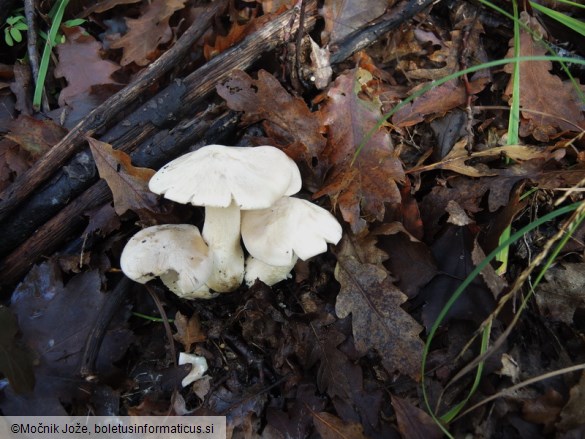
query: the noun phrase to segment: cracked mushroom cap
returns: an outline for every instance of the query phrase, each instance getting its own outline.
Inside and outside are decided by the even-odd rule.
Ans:
[[[164,284],[174,293],[183,298],[209,298],[213,297],[204,283],[211,275],[213,264],[208,248],[196,226],[181,224],[171,225],[160,225],[146,228],[140,231],[129,240],[122,253],[120,262],[121,268],[127,277],[139,283],[145,283],[159,276]]]
[[[228,207],[232,201],[241,209],[260,209],[269,207],[284,195],[291,195],[300,191],[302,183],[299,170],[295,162],[279,149],[271,146],[245,147],[231,147],[220,145],[209,145],[179,157],[161,168],[150,180],[149,188],[152,192],[163,195],[168,199],[184,204],[189,203],[199,206]]]
[[[326,210],[308,201],[296,198],[283,197],[268,209],[242,211],[242,217],[241,232],[245,247],[252,256],[267,264],[277,266],[285,266],[291,264],[295,255],[304,260],[308,259],[327,250],[327,243],[337,244],[342,237],[342,228],[334,216]]]

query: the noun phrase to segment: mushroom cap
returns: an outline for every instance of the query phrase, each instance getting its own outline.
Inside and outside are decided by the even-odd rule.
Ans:
[[[336,244],[341,239],[342,233],[341,226],[333,215],[326,210],[308,201],[296,198],[283,197],[268,209],[242,211],[241,235],[246,248],[252,256],[269,265],[284,266],[292,263],[294,254],[304,260],[327,251],[327,243]]]
[[[219,145],[208,145],[196,151],[181,156],[162,167],[150,180],[149,188],[152,192],[163,195],[168,199],[184,204],[189,203],[199,206],[227,207],[233,202],[242,209],[256,209],[267,208],[282,196],[297,193],[301,188],[302,183],[299,170],[295,162],[279,149],[271,146],[245,147],[231,147]]]
[[[169,289],[180,297],[189,298],[211,298],[205,283],[212,273],[213,264],[208,248],[200,234],[199,229],[193,225],[179,224],[171,224],[148,227],[138,232],[128,241],[121,255],[120,263],[122,271],[131,279],[140,283],[145,283],[158,276]]]

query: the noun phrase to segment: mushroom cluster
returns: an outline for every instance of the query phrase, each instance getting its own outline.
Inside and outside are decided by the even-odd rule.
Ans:
[[[231,292],[238,288],[244,279],[249,286],[258,279],[270,286],[288,277],[297,259],[307,259],[327,250],[327,243],[335,244],[341,239],[342,229],[335,217],[325,210],[307,201],[289,197],[300,191],[302,182],[298,167],[284,152],[272,146],[244,147],[230,147],[219,145],[209,145],[177,158],[161,168],[150,180],[149,187],[151,191],[175,202],[205,207],[205,218],[202,233],[193,225],[163,225],[146,228],[130,239],[122,253],[121,268],[128,277],[142,284],[158,276],[172,292],[183,298],[211,298],[217,293]],[[250,255],[245,262],[241,239]]]

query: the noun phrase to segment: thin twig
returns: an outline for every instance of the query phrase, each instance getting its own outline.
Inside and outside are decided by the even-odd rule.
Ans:
[[[174,344],[174,340],[171,328],[163,306],[156,292],[149,286],[145,285],[147,290],[154,302],[163,320],[163,325],[164,325],[171,353],[172,361],[173,366],[177,366],[177,356]]]
[[[80,373],[82,377],[84,377],[89,381],[95,380],[95,366],[99,351],[108,327],[114,316],[119,310],[122,303],[131,284],[130,280],[124,276],[118,283],[114,289],[109,293],[99,312],[97,319],[91,331],[88,336],[82,358]]]
[[[25,16],[28,29],[27,32],[27,50],[34,83],[36,84],[39,73],[39,56],[37,44],[37,35],[38,35],[35,17],[35,9],[34,0],[25,0],[24,3]],[[46,94],[43,90],[42,101],[42,108],[44,112],[48,112],[50,110]]]

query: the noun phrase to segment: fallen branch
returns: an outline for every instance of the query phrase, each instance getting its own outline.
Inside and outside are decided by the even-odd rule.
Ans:
[[[149,100],[102,136],[100,140],[112,144],[115,148],[130,153],[140,143],[152,138],[162,129],[172,127],[178,121],[195,113],[197,107],[214,91],[217,84],[226,78],[236,69],[246,70],[265,53],[274,49],[285,42],[284,35],[294,13],[292,10],[277,17],[237,45],[222,53],[182,80],[177,80]],[[57,187],[48,187],[25,201],[32,191],[35,184],[40,184],[40,176],[34,173],[38,162],[22,176],[31,175],[32,180],[24,184],[21,177],[6,190],[11,198],[2,200],[0,204],[0,256],[4,256],[22,242],[34,231],[64,208],[69,201],[97,180],[93,159],[88,152],[83,152],[73,161],[66,163],[65,151],[71,154],[80,150],[86,143],[81,137],[80,127],[88,119],[93,120],[96,109],[58,144],[53,147],[43,160],[50,154],[53,158],[39,169],[40,174],[49,171],[57,173],[52,182]],[[315,0],[307,3],[306,30],[314,26],[317,14]],[[68,141],[73,131],[78,132],[72,140]],[[51,154],[61,148],[63,154]],[[88,135],[92,135],[96,130],[87,130]],[[6,217],[12,211],[13,215]]]
[[[4,191],[0,195],[0,220],[6,218],[16,207],[57,170],[66,164],[67,159],[73,154],[78,151],[85,142],[85,137],[107,126],[118,113],[139,97],[147,88],[151,86],[163,75],[169,71],[187,54],[191,47],[203,34],[211,23],[214,16],[226,3],[216,2],[207,11],[203,13],[199,20],[189,27],[172,48],[165,52],[162,56],[143,71],[134,82],[111,97],[95,109],[79,123],[57,144],[38,160],[32,167],[22,174]]]

